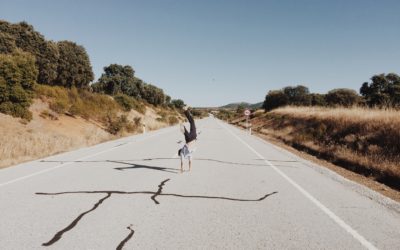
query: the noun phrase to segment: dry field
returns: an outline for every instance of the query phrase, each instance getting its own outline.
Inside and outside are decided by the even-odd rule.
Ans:
[[[359,108],[326,108],[304,107],[283,107],[264,114],[258,114],[252,122],[257,131],[281,140],[297,148],[323,158],[348,169],[373,178],[378,181],[398,189],[400,188],[400,111]]]
[[[46,118],[40,116],[41,112],[48,109],[47,104],[37,99],[30,109],[33,114],[33,119],[30,123],[26,124],[21,123],[20,119],[15,118],[0,113],[0,168],[58,153],[79,148],[85,146],[91,145],[115,138],[94,124],[88,122],[81,118],[74,118],[67,116],[59,116],[57,120],[53,120]]]

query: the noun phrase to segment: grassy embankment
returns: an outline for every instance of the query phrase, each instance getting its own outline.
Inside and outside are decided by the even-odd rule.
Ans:
[[[123,136],[142,132],[144,123],[147,130],[153,130],[175,124],[181,119],[181,115],[173,109],[165,107],[156,107],[142,101],[124,97],[114,97],[90,92],[85,90],[69,89],[36,84],[34,91],[36,96],[30,109],[34,118],[29,122],[3,114],[0,114],[0,158],[0,167],[10,166],[18,163],[43,157],[95,144]]]
[[[400,190],[400,111],[359,108],[324,108],[302,107],[285,107],[276,109],[267,113],[257,111],[252,121],[254,130],[280,140],[296,148],[332,162],[353,171],[364,175]]]

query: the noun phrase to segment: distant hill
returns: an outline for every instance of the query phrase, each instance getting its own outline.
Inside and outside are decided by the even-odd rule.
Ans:
[[[254,104],[253,104],[249,107],[253,109],[258,109],[262,108],[263,104],[263,102],[259,102]]]
[[[220,108],[229,109],[236,109],[240,106],[244,106],[246,108],[254,109],[258,109],[262,107],[263,103],[264,102],[260,102],[258,103],[252,104],[245,102],[239,102],[235,103],[231,103],[220,107]]]

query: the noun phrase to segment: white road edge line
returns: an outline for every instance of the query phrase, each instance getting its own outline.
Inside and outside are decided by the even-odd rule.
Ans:
[[[63,163],[55,166],[56,167],[51,167],[34,173],[17,178],[3,183],[0,183],[0,187],[2,187],[13,183],[33,177],[44,173],[48,172],[76,163],[76,161],[80,161],[108,152],[121,147],[112,147],[110,148],[109,148],[91,155],[86,156],[81,158],[79,158],[67,163]],[[141,138],[141,140],[132,141],[127,143],[122,146],[125,146],[131,144],[131,143],[140,142],[158,135],[161,135],[165,133],[169,132],[169,130],[166,130],[159,133],[156,133],[143,138]]]
[[[239,137],[219,121],[217,119],[217,123],[231,134],[254,153],[280,175],[292,185],[327,215],[335,222],[346,231],[361,243],[365,248],[372,250],[378,249],[371,243],[367,240],[354,229],[343,221],[342,219],[335,214],[324,205],[320,202],[304,189],[293,180],[280,170],[248,144]]]

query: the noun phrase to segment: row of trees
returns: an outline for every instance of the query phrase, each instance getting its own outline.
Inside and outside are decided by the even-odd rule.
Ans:
[[[124,94],[132,98],[144,100],[153,105],[166,105],[178,108],[182,108],[184,104],[182,100],[171,100],[171,97],[165,94],[163,90],[151,84],[149,84],[136,77],[134,69],[128,65],[112,64],[104,68],[104,72],[96,83],[92,84],[91,87],[95,92],[102,93],[115,96],[115,95]]]
[[[134,75],[133,67],[112,64],[104,68],[104,72],[97,83],[90,85],[94,78],[93,72],[89,57],[84,47],[70,41],[64,41],[56,42],[47,40],[30,25],[25,22],[13,24],[0,20],[0,112],[10,114],[14,116],[30,119],[31,115],[28,110],[33,94],[33,87],[35,83],[60,86],[68,88],[76,88],[80,90],[102,93],[117,97],[118,101],[125,103],[133,103],[137,100],[143,100],[154,105],[164,105],[172,107],[181,108],[184,104],[182,100],[173,100],[159,88],[153,85],[146,83]],[[130,101],[125,98],[131,98],[136,99]]]
[[[0,20],[0,53],[5,54],[11,54],[18,49],[32,54],[36,60],[35,64],[38,70],[36,82],[41,84],[56,85],[68,87],[74,86],[78,88],[88,87],[90,82],[94,80],[94,76],[88,55],[84,47],[70,41],[61,41],[59,42],[47,41],[42,34],[34,30],[34,27],[25,22],[13,24]]]
[[[400,108],[400,77],[393,73],[385,75],[386,74],[374,75],[371,79],[372,83],[365,82],[360,89],[361,96],[355,90],[343,88],[339,89],[334,89],[325,94],[311,93],[307,87],[301,85],[295,86],[289,86],[282,89],[269,91],[265,98],[263,107],[267,112],[278,107],[289,105],[298,106],[339,106],[348,107],[358,105],[373,107],[389,107]]]

